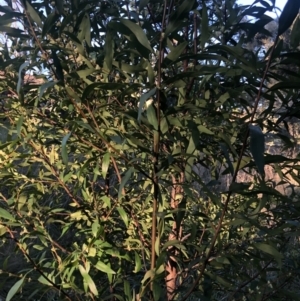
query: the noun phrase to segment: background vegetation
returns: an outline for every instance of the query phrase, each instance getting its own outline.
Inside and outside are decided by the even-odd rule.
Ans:
[[[299,239],[299,163],[298,147],[300,36],[299,1],[289,0],[279,19],[274,21],[267,13],[275,10],[275,0],[257,0],[250,6],[238,6],[235,0],[190,1],[172,0],[98,1],[62,0],[48,1],[6,0],[0,7],[0,29],[2,36],[0,63],[1,121],[0,170],[0,216],[1,254],[0,295],[7,300],[227,300],[300,300]]]

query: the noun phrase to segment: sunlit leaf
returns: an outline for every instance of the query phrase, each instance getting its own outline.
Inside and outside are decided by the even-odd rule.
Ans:
[[[62,140],[61,149],[62,159],[64,164],[67,165],[68,163],[68,157],[67,146],[67,142],[70,137],[72,133],[73,132],[69,132],[67,135],[66,134]]]
[[[95,266],[95,268],[97,268],[99,270],[108,274],[115,274],[115,272],[106,264],[101,261],[98,261]]]
[[[0,208],[0,217],[11,221],[15,221],[15,219],[9,212],[2,208]]]
[[[93,280],[86,270],[82,265],[79,265],[78,267],[81,274],[85,282],[88,286],[90,290],[93,294],[93,295],[98,296],[98,291],[96,286]]]
[[[12,299],[20,290],[24,283],[25,277],[23,277],[15,283],[10,289],[7,295],[5,300],[8,301],[12,300]]]

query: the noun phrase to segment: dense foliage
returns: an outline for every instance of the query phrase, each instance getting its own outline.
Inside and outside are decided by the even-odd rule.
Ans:
[[[8,300],[168,300],[300,300],[299,242],[298,233],[300,210],[298,183],[300,183],[296,136],[291,131],[299,117],[300,18],[298,14],[300,1],[289,0],[278,21],[278,29],[275,34],[267,28],[273,20],[267,13],[275,9],[275,0],[257,0],[252,6],[238,6],[235,0],[186,1],[182,0],[99,1],[61,0],[49,1],[7,0],[0,7],[1,54],[0,59],[1,124],[0,167],[0,216],[1,254],[0,294]],[[266,147],[272,141],[275,148]]]

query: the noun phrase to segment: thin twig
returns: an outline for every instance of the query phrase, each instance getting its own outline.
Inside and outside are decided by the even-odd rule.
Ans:
[[[212,240],[206,256],[202,265],[199,272],[198,276],[188,291],[180,301],[185,301],[193,292],[200,281],[209,262],[210,257],[222,227],[223,223],[231,197],[232,191],[230,190],[227,195],[227,196],[217,227],[216,232]],[[250,124],[253,122],[261,95],[262,89],[267,76],[268,71],[270,66],[273,53],[279,37],[277,36],[270,54],[269,59],[264,72],[260,85],[251,116],[249,123]],[[243,155],[246,149],[249,132],[248,128],[245,136],[240,154],[237,162],[236,169],[233,176],[231,183],[233,183],[236,181]]]

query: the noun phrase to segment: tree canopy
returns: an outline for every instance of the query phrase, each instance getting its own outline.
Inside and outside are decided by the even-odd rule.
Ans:
[[[299,218],[300,214],[298,134],[299,102],[300,30],[299,1],[289,0],[277,21],[268,15],[275,9],[275,0],[255,0],[252,5],[238,5],[236,0],[139,0],[82,1],[78,0],[4,0],[0,6],[0,82],[1,108],[0,181],[1,295],[8,300],[202,300],[299,300]]]

